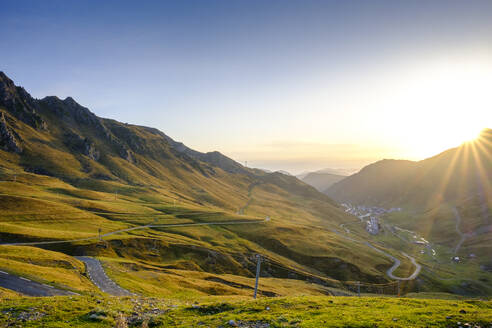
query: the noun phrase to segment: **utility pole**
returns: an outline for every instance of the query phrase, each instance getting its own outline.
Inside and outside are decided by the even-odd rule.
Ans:
[[[400,280],[397,280],[397,284],[398,292],[397,296],[400,297]]]
[[[102,241],[102,237],[101,233],[102,231],[100,227],[98,230],[99,238],[99,240]]]
[[[260,254],[258,254],[256,255],[257,259],[256,278],[255,283],[254,296],[254,300],[255,298],[256,300],[258,287],[260,272],[261,258]]]
[[[357,281],[357,289],[358,297],[360,297],[360,281]]]

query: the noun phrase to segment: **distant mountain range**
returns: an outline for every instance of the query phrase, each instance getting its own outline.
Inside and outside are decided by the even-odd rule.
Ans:
[[[346,169],[340,168],[336,169],[330,168],[327,168],[312,172],[305,172],[298,175],[296,177],[306,183],[316,188],[319,192],[324,192],[335,183],[340,181],[346,177],[356,172],[356,169]]]
[[[329,174],[341,176],[348,176],[353,174],[357,172],[358,170],[359,169],[341,168],[325,168],[315,171],[307,171],[300,174],[296,175],[296,177],[302,180],[304,177],[311,173],[325,174]]]
[[[324,192],[335,183],[343,180],[346,176],[320,172],[311,172],[302,176],[301,180],[306,183],[316,188],[319,192]]]

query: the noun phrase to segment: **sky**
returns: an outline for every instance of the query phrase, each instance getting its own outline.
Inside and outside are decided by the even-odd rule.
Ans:
[[[63,98],[70,96],[100,116],[134,124],[156,127],[174,139],[202,152],[217,150],[248,166],[295,173],[326,168],[358,169],[367,164],[385,158],[420,160],[455,146],[479,134],[481,129],[492,125],[492,1],[351,1],[228,0],[130,1],[54,1],[0,1],[0,69],[38,99],[51,94]]]

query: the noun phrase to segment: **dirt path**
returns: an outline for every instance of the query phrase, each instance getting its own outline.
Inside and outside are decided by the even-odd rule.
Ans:
[[[257,181],[249,185],[248,190],[248,199],[244,206],[242,207],[238,210],[238,214],[240,215],[244,214],[245,211],[251,203],[252,201],[252,192],[255,187],[261,183]]]
[[[456,207],[453,207],[452,210],[455,216],[456,223],[455,226],[456,231],[460,237],[460,239],[454,249],[454,254],[456,254],[459,250],[461,247],[467,236],[461,232],[460,228],[461,222],[461,217]]]

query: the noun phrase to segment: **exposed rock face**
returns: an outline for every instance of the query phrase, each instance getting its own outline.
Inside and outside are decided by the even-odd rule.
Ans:
[[[0,105],[7,109],[17,118],[36,129],[47,129],[47,125],[46,123],[37,112],[38,108],[38,104],[22,87],[18,87],[2,72],[0,72]]]
[[[70,132],[64,134],[65,141],[64,142],[71,150],[76,151],[85,155],[96,161],[100,159],[100,153],[96,148],[94,143],[88,138],[84,138],[77,134]]]
[[[5,150],[14,152],[18,153],[22,153],[22,148],[19,141],[20,137],[12,130],[8,126],[3,112],[0,112],[0,147]]]
[[[73,98],[69,97],[63,100],[62,100],[55,96],[49,96],[44,98],[39,101],[40,103],[56,113],[56,115],[65,121],[73,121],[70,123],[75,123],[81,125],[90,125],[96,128],[104,129],[101,122],[99,118],[87,108],[77,103]]]

